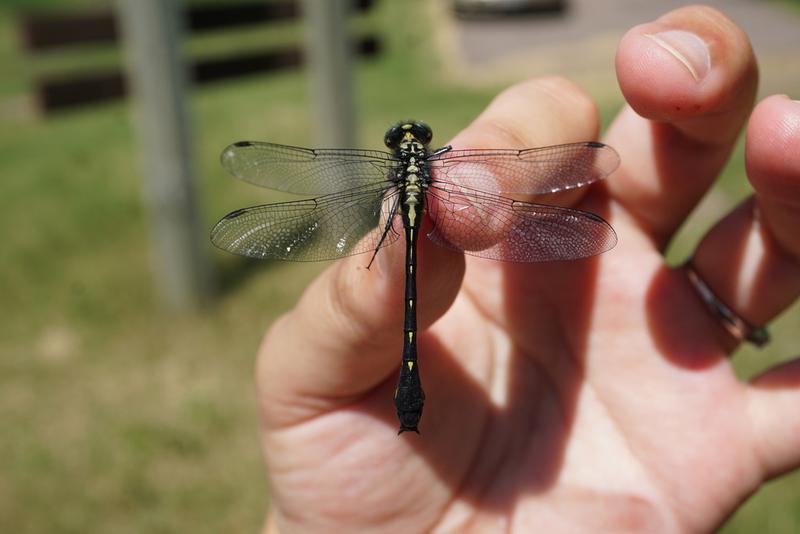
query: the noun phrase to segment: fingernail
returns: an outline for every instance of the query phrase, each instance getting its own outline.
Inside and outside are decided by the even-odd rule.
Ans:
[[[702,39],[695,34],[684,30],[671,30],[653,34],[644,34],[667,51],[682,63],[690,73],[695,81],[700,81],[709,71],[711,62],[708,46]]]

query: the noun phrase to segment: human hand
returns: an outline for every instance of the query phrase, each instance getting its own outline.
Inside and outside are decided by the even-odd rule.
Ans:
[[[711,8],[687,7],[629,31],[620,44],[616,70],[627,105],[603,139],[619,151],[623,164],[606,182],[560,196],[557,202],[601,214],[612,223],[621,239],[616,249],[599,257],[567,263],[515,264],[469,258],[420,240],[419,269],[420,366],[428,399],[419,437],[409,432],[397,437],[392,398],[401,350],[403,246],[382,248],[375,267],[365,271],[363,257],[351,257],[334,264],[310,286],[296,307],[272,326],[260,349],[257,371],[264,451],[271,485],[271,526],[291,531],[670,531],[709,531],[722,523],[763,482],[800,465],[800,360],[784,364],[744,384],[735,375],[727,358],[737,344],[697,297],[683,270],[666,266],[661,252],[717,176],[751,110],[758,80],[755,60],[744,32]],[[747,126],[747,173],[757,194],[716,224],[694,252],[694,267],[723,301],[752,324],[765,324],[800,295],[800,126],[800,103],[775,95],[758,104]],[[579,88],[559,78],[524,82],[500,94],[477,120],[451,142],[455,148],[521,148],[595,139],[599,128],[595,106]]]

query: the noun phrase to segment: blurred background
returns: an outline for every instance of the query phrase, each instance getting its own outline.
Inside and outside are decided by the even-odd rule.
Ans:
[[[178,107],[161,114],[181,137],[172,147],[185,158],[164,151],[166,140],[153,141],[153,111],[142,111],[149,86],[130,84],[130,58],[143,57],[122,44],[118,15],[128,0],[0,0],[0,225],[4,229],[0,263],[0,532],[253,532],[260,527],[269,497],[260,457],[252,371],[255,350],[267,325],[291,306],[305,286],[326,264],[251,262],[213,250],[206,237],[213,222],[232,209],[276,199],[274,194],[233,180],[219,167],[219,153],[230,142],[249,138],[311,147],[321,143],[323,119],[303,56],[307,35],[295,1],[210,0],[177,2],[183,33],[176,44],[191,81]],[[346,25],[356,47],[347,94],[352,103],[351,137],[341,142],[380,149],[385,128],[399,119],[418,118],[433,126],[436,144],[442,144],[471,121],[500,89],[532,75],[563,74],[582,84],[597,100],[605,127],[622,104],[613,69],[615,46],[626,29],[687,2],[630,0],[404,1],[358,2]],[[800,0],[732,0],[713,2],[749,32],[762,68],[761,96],[777,92],[800,96]],[[730,519],[723,532],[800,532],[800,472],[767,485]],[[749,193],[740,145],[725,172],[669,251],[671,261],[683,259],[710,224]],[[764,349],[741,348],[734,361],[741,376],[747,376],[800,351],[800,309],[796,306],[773,324],[774,341]],[[162,239],[161,224],[174,229],[175,218],[184,221],[185,255],[164,259],[177,244]],[[166,168],[194,192],[162,195],[152,179]],[[166,281],[177,264],[189,282],[180,291]]]

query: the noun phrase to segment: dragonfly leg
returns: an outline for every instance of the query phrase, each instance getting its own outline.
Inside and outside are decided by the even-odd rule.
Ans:
[[[394,215],[396,211],[399,204],[400,196],[398,195],[394,202],[392,207],[390,211],[390,216],[388,217],[383,230],[381,238],[375,248],[368,264],[367,269],[369,270],[376,257],[378,252],[390,230],[392,226]]]
[[[430,159],[434,157],[452,150],[452,146],[451,145],[447,145],[436,150],[429,155]]]

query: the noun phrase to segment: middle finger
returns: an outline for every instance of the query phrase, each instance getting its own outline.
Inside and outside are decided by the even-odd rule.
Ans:
[[[715,9],[703,6],[690,6],[673,11],[653,22],[635,27],[622,38],[617,55],[617,73],[621,88],[628,103],[609,129],[605,140],[620,152],[622,166],[608,182],[610,193],[633,217],[658,249],[665,248],[673,234],[706,192],[726,161],[742,126],[752,107],[757,85],[757,66],[747,35],[727,17]]]

